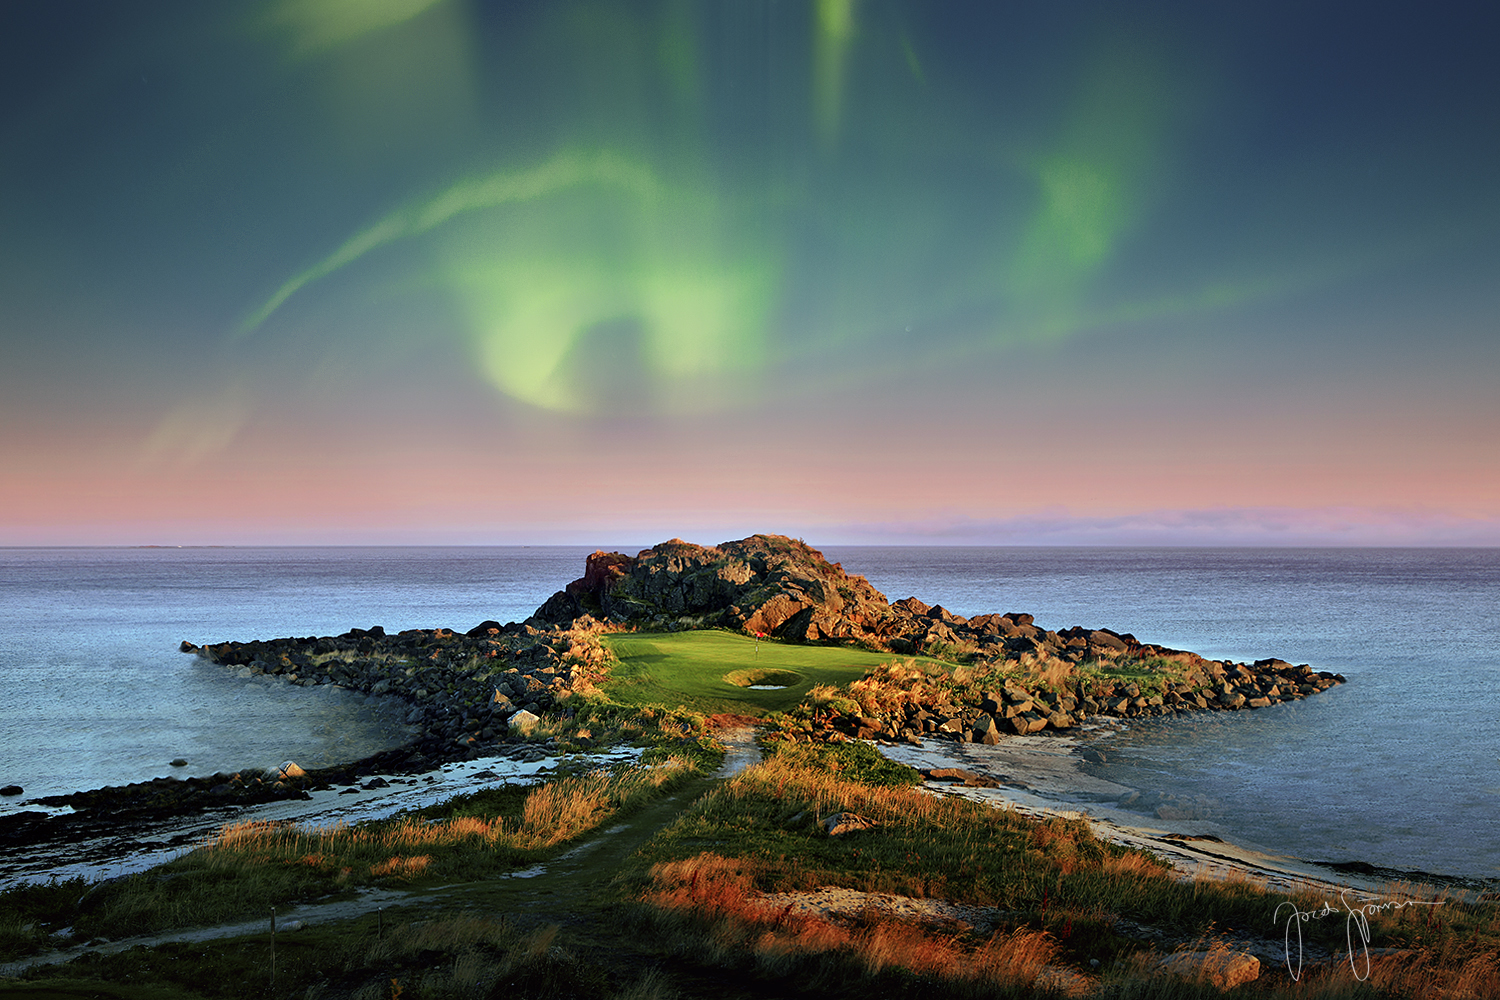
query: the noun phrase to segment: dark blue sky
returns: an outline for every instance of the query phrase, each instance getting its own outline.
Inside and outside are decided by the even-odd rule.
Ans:
[[[1492,56],[1500,17],[1486,4],[1037,4],[852,2],[466,3],[459,0],[282,0],[251,4],[16,3],[0,10],[0,457],[0,542],[563,541],[782,531],[821,541],[1500,544],[1500,184],[1500,67]]]

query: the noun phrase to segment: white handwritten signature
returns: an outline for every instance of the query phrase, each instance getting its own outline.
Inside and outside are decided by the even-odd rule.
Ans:
[[[1287,968],[1294,981],[1299,981],[1303,966],[1302,943],[1302,925],[1308,921],[1342,913],[1346,914],[1346,939],[1350,967],[1356,979],[1362,981],[1368,978],[1371,968],[1368,944],[1370,939],[1369,916],[1382,911],[1397,910],[1412,905],[1441,906],[1445,901],[1405,900],[1367,903],[1358,907],[1351,905],[1345,897],[1348,889],[1340,890],[1341,909],[1325,900],[1321,909],[1302,911],[1290,902],[1280,903],[1272,920],[1279,920],[1282,907],[1290,907],[1293,912],[1287,919],[1284,938]],[[1298,945],[1298,958],[1296,968],[1292,967],[1290,940],[1295,926]],[[1359,938],[1358,952],[1363,955],[1363,974],[1356,961],[1355,933]]]

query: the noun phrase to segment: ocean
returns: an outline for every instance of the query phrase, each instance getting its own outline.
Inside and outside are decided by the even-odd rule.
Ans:
[[[1345,674],[1350,683],[1304,701],[1263,710],[1132,722],[1084,734],[1107,758],[1089,772],[1139,792],[1142,815],[1188,822],[1242,844],[1318,861],[1361,861],[1385,867],[1468,877],[1500,876],[1500,699],[1500,549],[1184,549],[869,547],[830,546],[824,554],[867,578],[891,600],[913,596],[963,615],[1024,610],[1045,628],[1108,627],[1146,641],[1236,660],[1275,657]],[[492,547],[484,548],[376,548],[0,549],[0,785],[22,784],[26,798],[176,774],[186,776],[294,760],[310,767],[366,755],[405,740],[401,706],[364,696],[241,678],[176,649],[179,643],[342,633],[352,627],[468,629],[483,620],[520,620],[581,571],[590,547]],[[19,799],[5,799],[0,812],[19,809]]]

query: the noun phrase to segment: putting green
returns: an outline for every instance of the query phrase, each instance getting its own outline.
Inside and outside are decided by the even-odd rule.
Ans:
[[[902,658],[894,654],[839,647],[793,645],[763,640],[757,645],[755,638],[716,629],[673,633],[616,634],[603,637],[603,642],[619,660],[603,690],[618,703],[679,706],[706,713],[728,712],[755,715],[792,708],[817,684],[846,684],[859,678],[870,667]],[[740,685],[752,677],[751,683],[775,683],[792,678],[778,677],[779,671],[797,675],[797,681],[779,689],[759,690]]]

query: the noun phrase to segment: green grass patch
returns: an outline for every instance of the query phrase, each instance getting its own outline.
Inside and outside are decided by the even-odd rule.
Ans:
[[[603,637],[603,641],[618,660],[603,691],[612,701],[632,705],[656,704],[678,706],[709,714],[725,712],[759,715],[787,710],[802,700],[816,684],[845,685],[860,678],[868,669],[893,660],[892,654],[842,647],[793,645],[761,640],[725,631],[705,630],[673,633],[623,633]],[[778,690],[755,690],[728,679],[753,676],[755,671],[798,675],[794,684]]]
[[[907,788],[921,784],[922,776],[916,769],[889,759],[867,742],[806,743],[777,740],[765,743],[768,754],[777,758],[782,763],[824,772],[842,779],[876,787]]]

